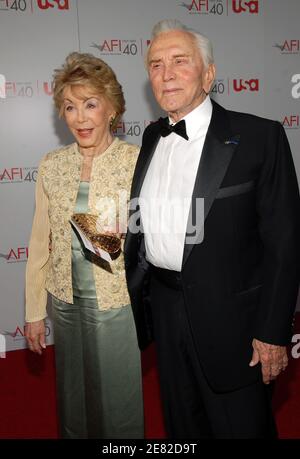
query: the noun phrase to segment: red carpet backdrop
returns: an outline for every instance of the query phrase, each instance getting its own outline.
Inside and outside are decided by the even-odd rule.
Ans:
[[[116,136],[140,145],[144,127],[161,115],[152,97],[143,62],[153,24],[164,18],[176,18],[210,37],[214,45],[217,75],[211,96],[227,108],[252,113],[281,121],[286,130],[293,153],[298,176],[300,176],[300,37],[299,27],[300,0],[126,0],[119,1],[93,0],[0,0],[0,136],[1,142],[0,165],[0,356],[0,398],[2,415],[0,421],[0,438],[55,438],[57,433],[55,399],[53,339],[51,319],[47,323],[47,351],[41,359],[28,353],[24,337],[24,274],[28,251],[28,242],[34,208],[34,188],[39,160],[45,153],[72,141],[62,121],[58,120],[52,104],[52,74],[54,69],[60,66],[70,51],[90,52],[107,61],[116,72],[123,87],[127,103],[127,112],[115,131]],[[290,369],[278,380],[274,402],[281,437],[300,438],[300,401],[297,389],[300,383],[300,361],[297,344],[300,338],[295,331]],[[143,356],[147,438],[164,436],[160,410],[154,348],[150,348]]]

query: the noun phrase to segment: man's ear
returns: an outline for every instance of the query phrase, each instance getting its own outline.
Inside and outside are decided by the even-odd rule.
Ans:
[[[210,92],[212,85],[215,79],[216,71],[215,65],[213,64],[209,64],[207,68],[204,72],[203,81],[203,88],[207,94]]]

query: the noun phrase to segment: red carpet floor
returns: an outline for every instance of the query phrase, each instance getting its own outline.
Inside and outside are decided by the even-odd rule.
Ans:
[[[0,437],[9,439],[16,438],[58,438],[55,385],[54,352],[53,346],[49,346],[42,357],[36,356],[26,350],[9,352],[4,359],[0,359],[0,404],[1,408],[0,427]],[[274,406],[280,438],[300,439],[300,354],[299,359],[290,357],[290,364],[285,373],[281,375],[277,382],[274,399]],[[146,438],[164,438],[164,431],[160,405],[158,381],[155,363],[155,350],[152,345],[142,356],[144,394]],[[297,317],[295,333],[300,333],[300,313]]]

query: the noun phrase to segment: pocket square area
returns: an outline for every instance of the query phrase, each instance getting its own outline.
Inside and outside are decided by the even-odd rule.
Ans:
[[[220,199],[245,193],[254,189],[255,185],[255,181],[253,180],[254,181],[250,181],[239,184],[226,187],[220,188],[216,196],[216,199]]]

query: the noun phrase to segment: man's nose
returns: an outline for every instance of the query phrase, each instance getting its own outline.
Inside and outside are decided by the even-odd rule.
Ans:
[[[165,65],[163,73],[163,79],[164,81],[168,81],[171,80],[175,78],[175,73],[172,65]]]

